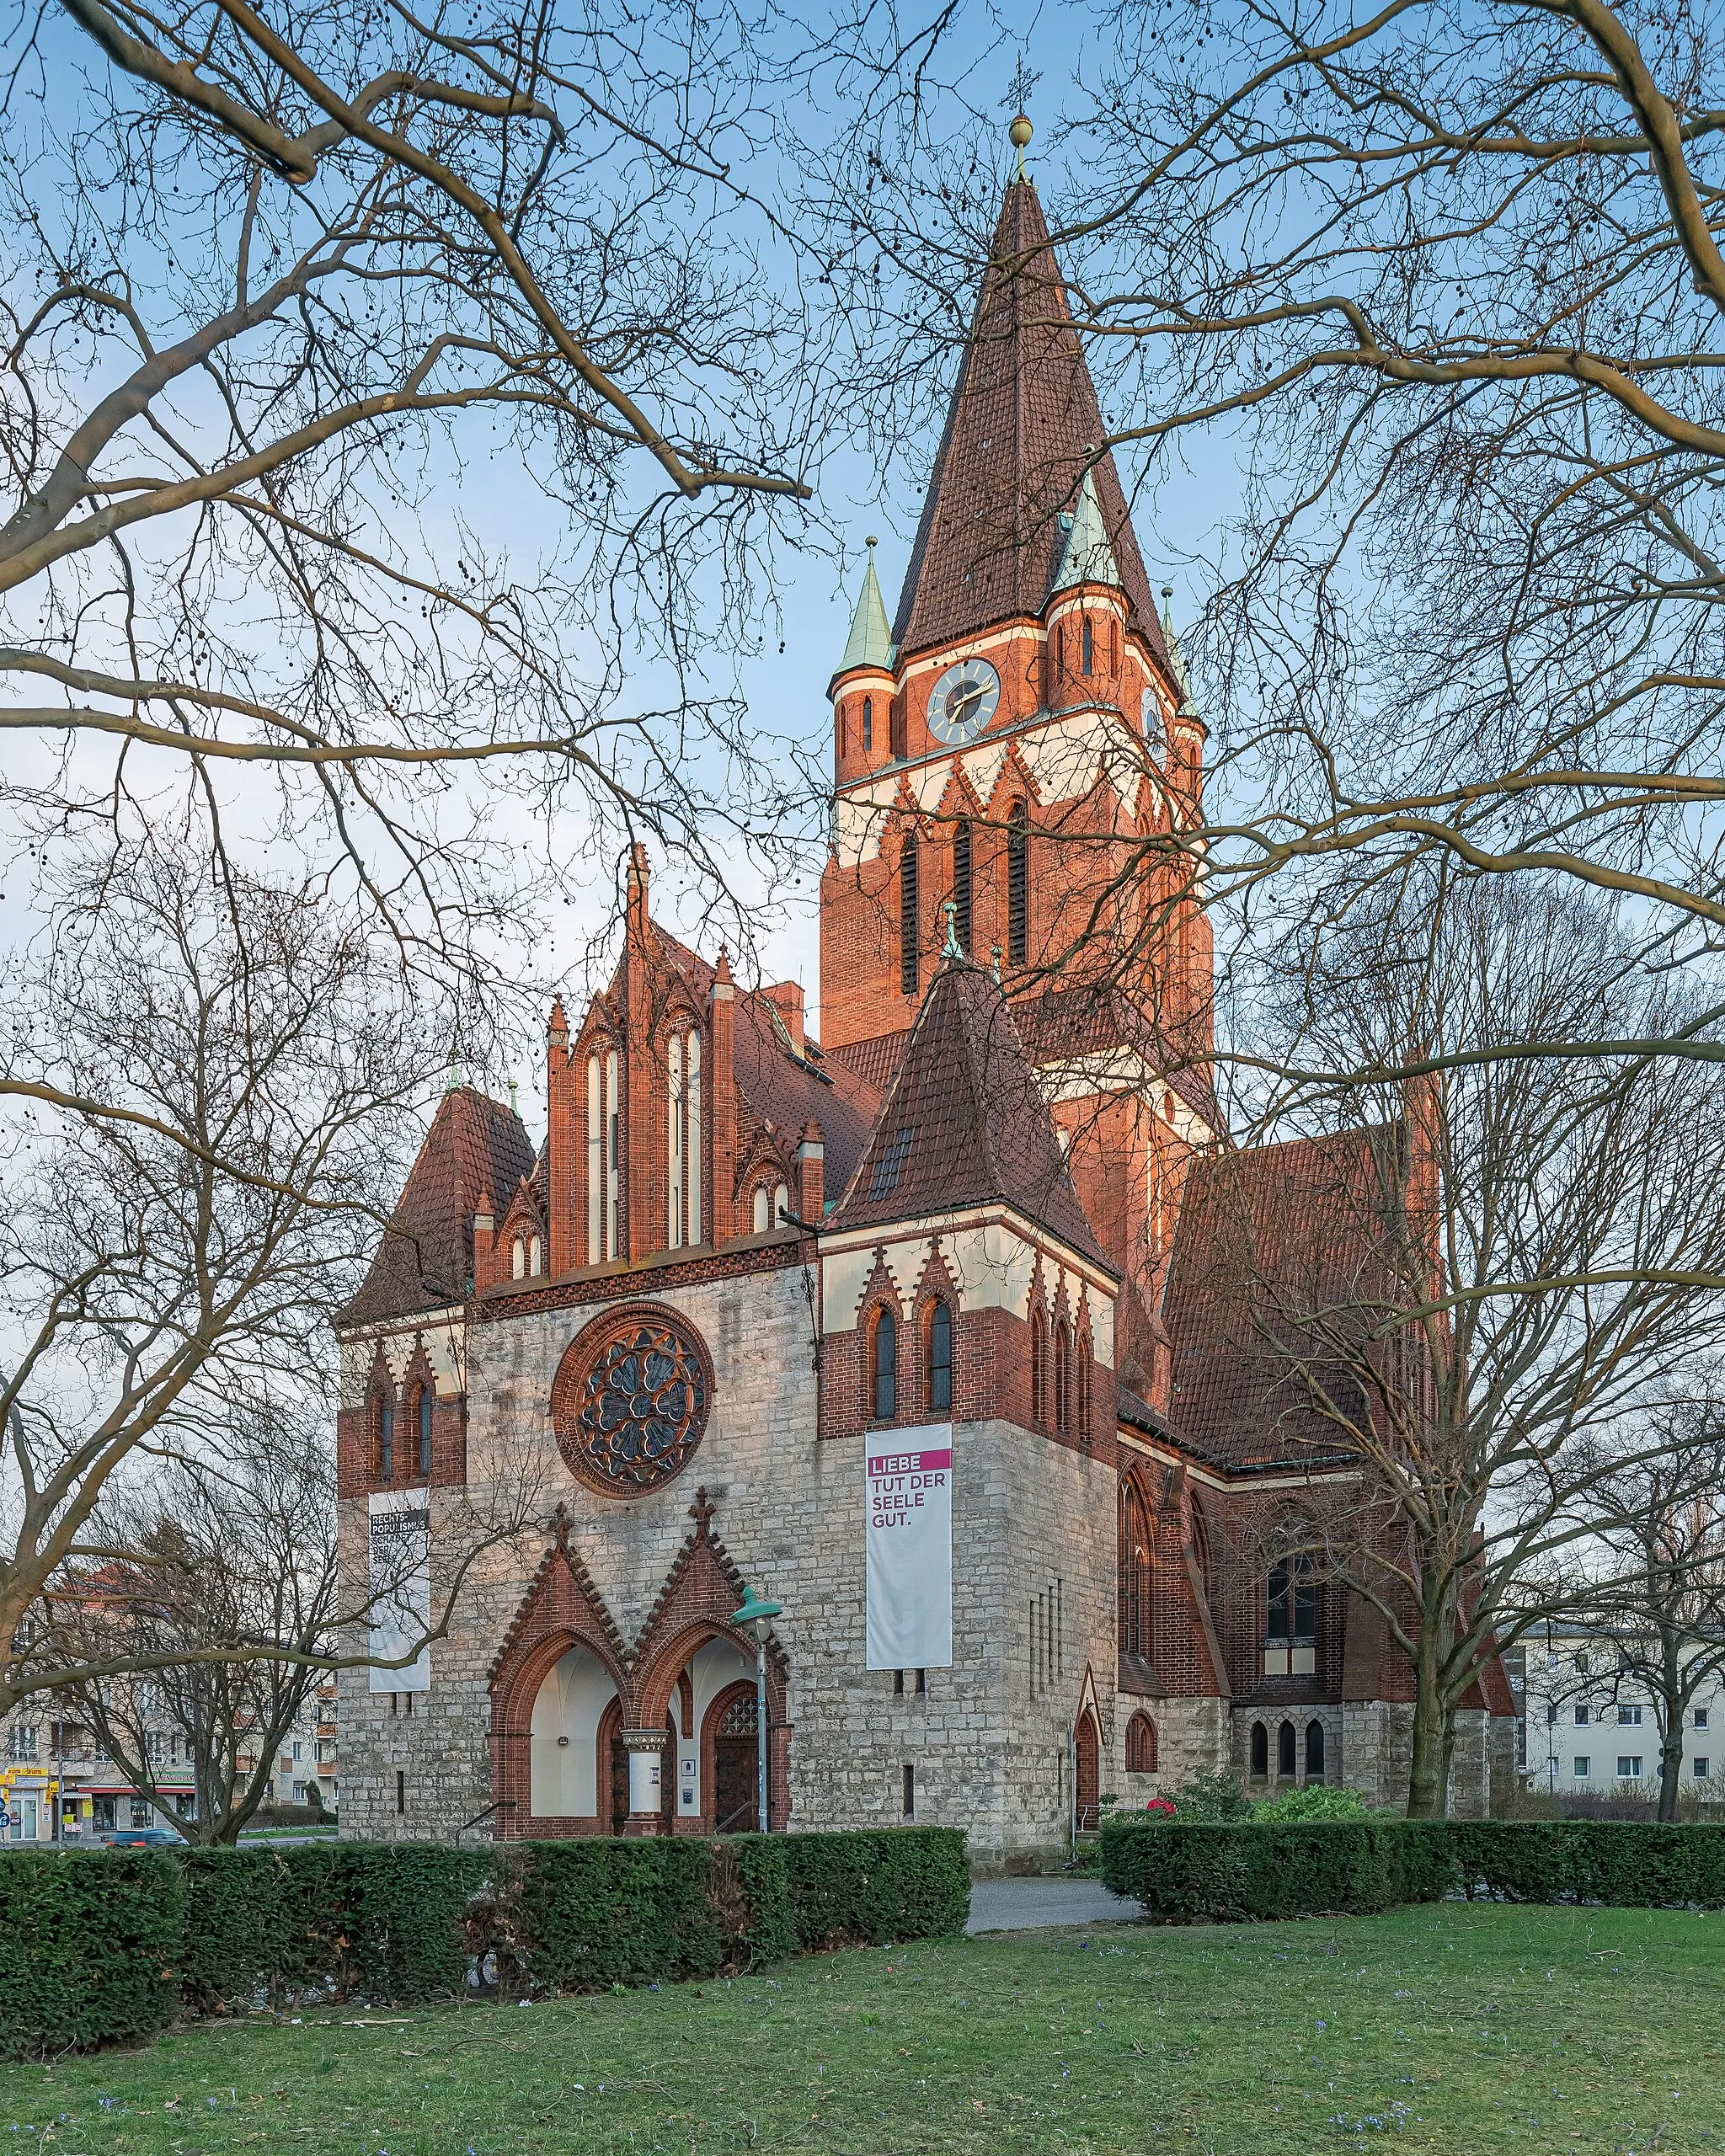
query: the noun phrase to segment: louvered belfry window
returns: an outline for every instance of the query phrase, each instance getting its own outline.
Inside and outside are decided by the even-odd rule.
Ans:
[[[1007,955],[1009,963],[1019,967],[1028,963],[1028,808],[1022,800],[1011,805],[1007,837]]]
[[[954,931],[959,947],[968,955],[972,948],[973,921],[973,861],[971,826],[968,820],[963,820],[955,828],[953,841],[953,892],[954,905]]]
[[[920,989],[919,915],[919,867],[917,843],[914,833],[905,836],[900,856],[900,931],[902,993],[914,999]]]

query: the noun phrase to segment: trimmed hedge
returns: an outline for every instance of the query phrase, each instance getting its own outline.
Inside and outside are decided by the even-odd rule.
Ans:
[[[1130,1817],[1105,1822],[1101,1836],[1101,1876],[1109,1889],[1141,1902],[1149,1913],[1165,1921],[1268,1919],[1332,1912],[1375,1913],[1402,1903],[1441,1898],[1454,1876],[1441,1824],[1369,1820],[1292,1822],[1285,1824],[1144,1822]]]
[[[962,1932],[968,1918],[970,1884],[966,1838],[960,1830],[938,1828],[901,1828],[882,1830],[807,1833],[772,1838],[783,1854],[788,1876],[788,1912],[797,1945],[802,1950],[841,1945],[877,1945]]]
[[[407,1844],[301,1844],[238,1849],[204,1849],[171,1853],[184,1873],[187,1896],[179,1972],[184,2005],[192,2011],[275,2002],[322,1988],[334,1994],[406,2003],[459,1991],[465,1984],[468,1953],[463,1926],[467,1907],[493,1869],[489,1852]]]
[[[704,1842],[673,1838],[633,1841],[598,1838],[510,1844],[500,1852],[489,1892],[475,1913],[469,1935],[477,1951],[495,1948],[500,1988],[542,1993],[714,1974],[724,1960],[720,1925],[708,1899],[709,1848]]]
[[[1180,1823],[1128,1815],[1105,1822],[1101,1834],[1101,1876],[1111,1890],[1140,1901],[1151,1916],[1165,1921],[1248,1921],[1339,1913],[1369,1913],[1401,1903],[1437,1900],[1460,1888],[1471,1897],[1531,1902],[1725,1908],[1725,1826],[1583,1821],[1422,1822],[1386,1819],[1287,1823]]]
[[[875,1833],[628,1841],[596,1838],[464,1850],[419,1844],[302,1844],[242,1849],[75,1852],[0,1849],[0,2056],[24,2057],[151,2036],[179,2014],[249,2009],[317,1995],[406,2004],[464,1992],[471,1969],[494,1970],[499,1988],[532,1994],[702,1976],[776,1961],[805,1949],[947,1935],[964,1929],[970,1889],[964,1835],[955,1829],[902,1828]]]
[[[158,1849],[67,1852],[14,1849],[0,1855],[0,2057],[35,2057],[108,2041],[137,2041],[155,2035],[179,2009],[174,1965],[184,1924],[187,1891],[173,1854]]]
[[[1677,1823],[1580,1820],[1450,1822],[1448,1833],[1459,1881],[1470,1897],[1541,1903],[1590,1903],[1616,1906],[1725,1908],[1725,1824]]]

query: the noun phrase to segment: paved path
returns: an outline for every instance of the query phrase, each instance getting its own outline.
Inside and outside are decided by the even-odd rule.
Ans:
[[[1139,1903],[1112,1893],[1094,1878],[1039,1876],[977,1881],[973,1884],[968,1932],[1015,1930],[1084,1925],[1101,1922],[1133,1920],[1144,1914]]]

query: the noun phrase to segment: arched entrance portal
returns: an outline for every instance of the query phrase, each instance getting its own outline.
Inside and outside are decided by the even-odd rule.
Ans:
[[[1081,1833],[1093,1831],[1097,1826],[1099,1805],[1099,1734],[1093,1711],[1087,1705],[1080,1714],[1074,1732],[1076,1818],[1076,1831]]]
[[[529,1726],[528,1812],[537,1821],[593,1821],[600,1814],[601,1763],[606,1756],[599,1732],[603,1721],[616,1718],[617,1693],[613,1677],[598,1656],[584,1645],[570,1644],[541,1679],[534,1696]]]

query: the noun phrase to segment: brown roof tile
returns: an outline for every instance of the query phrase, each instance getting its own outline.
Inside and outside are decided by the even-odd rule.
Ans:
[[[871,1227],[1001,1200],[1037,1221],[1071,1249],[1115,1272],[1082,1213],[1047,1106],[1000,990],[987,973],[968,963],[949,961],[937,973],[925,997],[869,1141],[830,1225],[836,1229]]]
[[[1107,435],[1033,184],[1017,180],[1007,191],[895,621],[893,638],[902,654],[962,639],[1000,622],[1041,614],[1062,538],[1057,519],[1069,507],[1085,465]],[[1161,632],[1118,472],[1110,455],[1095,467],[1095,488],[1134,623],[1159,656],[1164,655]]]
[[[1187,1174],[1162,1313],[1172,1351],[1173,1415],[1198,1455],[1238,1469],[1336,1458],[1346,1441],[1311,1405],[1292,1365],[1294,1354],[1312,1352],[1318,1337],[1302,1326],[1319,1311],[1365,1315],[1385,1276],[1373,1228],[1377,1185],[1375,1150],[1386,1134],[1381,1130],[1359,1131],[1198,1156]]]
[[[1117,986],[1106,984],[1048,990],[1012,1001],[1011,1009],[1026,1054],[1038,1068],[1124,1044],[1138,1050],[1152,1070],[1164,1074],[1163,1082],[1213,1130],[1220,1130],[1224,1119],[1211,1085],[1199,1071],[1184,1065],[1162,1031]],[[830,1049],[825,1054],[883,1091],[889,1083],[911,1034],[905,1029]]]
[[[795,1053],[768,997],[759,990],[738,995],[733,1031],[733,1066],[738,1088],[749,1115],[784,1135],[793,1153],[806,1122],[811,1118],[820,1126],[825,1145],[824,1182],[828,1191],[841,1190],[855,1170],[881,1104],[881,1091],[852,1069],[812,1046],[800,1059]]]
[[[471,1088],[462,1087],[444,1094],[365,1280],[335,1321],[342,1326],[387,1321],[464,1299],[472,1278],[472,1218],[482,1192],[489,1195],[499,1217],[523,1177],[533,1171],[535,1153],[515,1112]]]
[[[830,1064],[846,1069],[883,1095],[891,1082],[910,1035],[909,1027],[889,1033],[823,1050]]]

